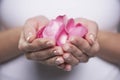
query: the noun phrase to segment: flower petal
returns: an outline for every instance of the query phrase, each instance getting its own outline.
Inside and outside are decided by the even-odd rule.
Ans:
[[[82,26],[82,24],[78,23],[79,24],[75,24],[74,19],[72,19],[72,18],[68,20],[66,16],[64,15],[62,16],[58,16],[57,18],[50,21],[49,24],[44,27],[39,31],[38,30],[37,37],[37,38],[41,38],[41,37],[45,38],[49,38],[55,40],[56,41],[56,45],[60,46],[61,45],[65,43],[70,36],[73,36],[84,37],[87,32],[88,32],[86,28],[87,27]]]
[[[42,34],[45,28],[44,26],[42,29],[37,32],[37,36],[35,37],[39,38],[42,38],[44,36]]]
[[[70,32],[71,28],[75,26],[74,24],[74,20],[72,19],[73,18],[69,19],[65,28],[65,30],[68,34]]]
[[[84,37],[87,32],[88,32],[86,28],[82,26],[80,27],[75,27],[77,28],[73,27],[75,28],[71,28],[71,30],[69,34],[69,36],[73,36]]]
[[[67,41],[68,37],[68,34],[64,31],[66,30],[62,30],[61,34],[60,32],[57,39],[57,45],[61,45],[65,43]]]
[[[61,22],[55,21],[57,20],[52,20],[48,25],[48,27],[47,25],[43,32],[43,37],[45,38],[49,38],[55,40],[56,40],[58,34],[63,30],[64,26],[65,25]]]

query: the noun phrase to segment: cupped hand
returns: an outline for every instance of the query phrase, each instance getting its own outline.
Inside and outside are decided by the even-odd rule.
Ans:
[[[99,50],[99,44],[97,40],[98,26],[95,22],[85,19],[81,18],[77,18],[76,20],[75,18],[76,23],[80,23],[88,29],[88,33],[83,37],[85,38],[83,38],[76,36],[71,36],[67,42],[67,43],[63,45],[63,49],[66,53],[67,54],[63,54],[63,57],[65,61],[69,67],[68,67],[64,65],[64,67],[66,70],[72,70],[69,68],[73,68],[71,67],[81,62],[86,62],[90,59],[88,58],[95,56]],[[63,65],[61,66],[62,68],[63,66]]]
[[[39,17],[33,17],[35,18],[28,19],[23,27],[23,32],[22,30],[21,34],[18,47],[24,54],[25,52],[25,56],[29,59],[37,61],[44,64],[51,65],[57,65],[59,62],[59,64],[64,62],[63,58],[59,55],[62,55],[63,53],[62,48],[57,46],[55,46],[55,42],[56,41],[45,38],[36,38],[37,31],[41,29],[46,25],[47,25],[49,21],[46,17],[42,16],[37,16]]]

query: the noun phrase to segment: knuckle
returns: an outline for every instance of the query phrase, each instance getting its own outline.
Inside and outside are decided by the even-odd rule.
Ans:
[[[56,52],[56,49],[50,49],[48,52],[48,56],[51,57],[55,55],[54,53]]]
[[[71,65],[73,65],[74,66],[79,64],[79,60],[72,60]]]
[[[84,41],[81,37],[80,42],[79,40],[77,44],[80,43],[78,44],[82,46],[86,45],[85,39]]]
[[[43,49],[47,48],[48,44],[47,46],[47,41],[46,40],[38,39],[36,42],[37,46],[41,49]]]
[[[74,62],[73,61],[70,57],[66,59],[65,58],[66,62],[70,63]]]
[[[80,51],[76,54],[76,57],[79,61],[80,59],[84,54]]]
[[[88,62],[89,59],[88,56],[85,55],[81,57],[80,62]]]
[[[38,45],[44,44],[43,43],[42,39],[39,39],[39,38],[35,40],[34,39],[34,43]]]
[[[69,54],[65,54],[64,58],[66,62],[70,62],[71,60],[71,55]]]
[[[76,51],[73,45],[69,45],[68,51],[76,52]]]
[[[78,50],[76,50],[75,46],[71,45],[69,45],[68,52],[73,53],[73,54],[78,52]]]
[[[78,50],[74,49],[72,49],[72,53],[77,56],[80,56],[80,52],[79,54]]]
[[[28,58],[36,60],[43,60],[44,58],[42,53],[38,53],[37,51],[36,53],[32,52],[34,53],[29,53],[27,56]]]
[[[85,46],[84,44],[84,51],[87,52],[90,50],[90,46],[86,44]]]
[[[42,53],[38,52],[40,53],[35,56],[37,57],[41,60],[45,60],[46,59],[54,56],[53,51],[54,50],[49,49],[51,50],[47,50],[44,52],[40,52]]]
[[[24,43],[18,45],[18,49],[23,52],[26,52],[26,47],[28,46]]]
[[[46,59],[46,55],[43,53],[37,53],[39,54],[35,54],[35,57],[39,60],[45,60]]]
[[[77,37],[74,37],[74,40],[70,41],[73,42],[71,43],[78,44],[79,40]]]
[[[71,48],[72,52],[73,55],[78,58],[82,56],[82,53],[79,49],[75,49]]]
[[[56,65],[55,64],[55,60],[58,58],[56,57],[49,59],[45,61],[45,64],[52,66]]]

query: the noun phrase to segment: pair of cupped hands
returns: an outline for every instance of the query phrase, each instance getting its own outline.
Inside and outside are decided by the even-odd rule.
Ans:
[[[99,51],[99,44],[97,38],[98,31],[98,27],[96,23],[93,21],[82,18],[77,18],[73,19],[75,23],[75,24],[79,23],[86,27],[87,31],[87,32],[84,37],[85,38],[76,36],[70,36],[64,44],[60,45],[56,45],[56,41],[52,39],[45,37],[37,38],[37,34],[39,30],[43,29],[43,27],[49,24],[50,20],[43,16],[36,16],[38,17],[34,17],[27,20],[23,27],[23,30],[22,30],[18,46],[19,50],[23,52],[27,58],[28,59],[36,61],[41,63],[44,64],[55,66],[66,71],[71,71],[72,67],[82,62],[87,62],[90,57],[96,56],[98,51]]]

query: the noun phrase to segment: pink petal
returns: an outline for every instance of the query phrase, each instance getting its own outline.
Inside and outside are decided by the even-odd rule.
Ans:
[[[37,32],[37,36],[35,37],[39,38],[42,38],[44,36],[42,34],[45,28],[44,26],[42,29]]]
[[[73,36],[84,37],[87,32],[88,32],[86,28],[82,26],[80,27],[75,27],[77,28],[73,27],[75,28],[71,28],[71,30],[69,34],[69,36]]]
[[[47,25],[43,32],[43,37],[46,38],[50,38],[54,40],[56,40],[56,39],[58,35],[64,28],[64,24],[61,22],[55,21],[57,20],[52,20],[48,25],[48,27]]]
[[[74,22],[75,21],[71,18],[72,19],[69,19],[65,28],[66,32],[69,33],[71,28],[74,27],[75,27]]]
[[[68,39],[68,35],[65,31],[64,29],[58,36],[57,41],[57,45],[61,45],[65,43],[66,43],[67,39]]]
[[[67,22],[67,18],[66,15],[62,15],[64,16],[58,16],[56,19],[56,21],[64,23],[66,26]]]
[[[60,46],[61,45],[65,43],[67,41],[68,37],[73,36],[84,37],[87,32],[88,32],[86,28],[87,27],[82,26],[82,24],[78,23],[79,24],[75,24],[74,20],[72,18],[68,20],[67,19],[65,15],[63,16],[59,16],[55,19],[50,21],[51,22],[39,31],[38,30],[37,37],[38,38],[44,37],[42,38],[48,38],[52,39],[56,41],[56,45]]]

